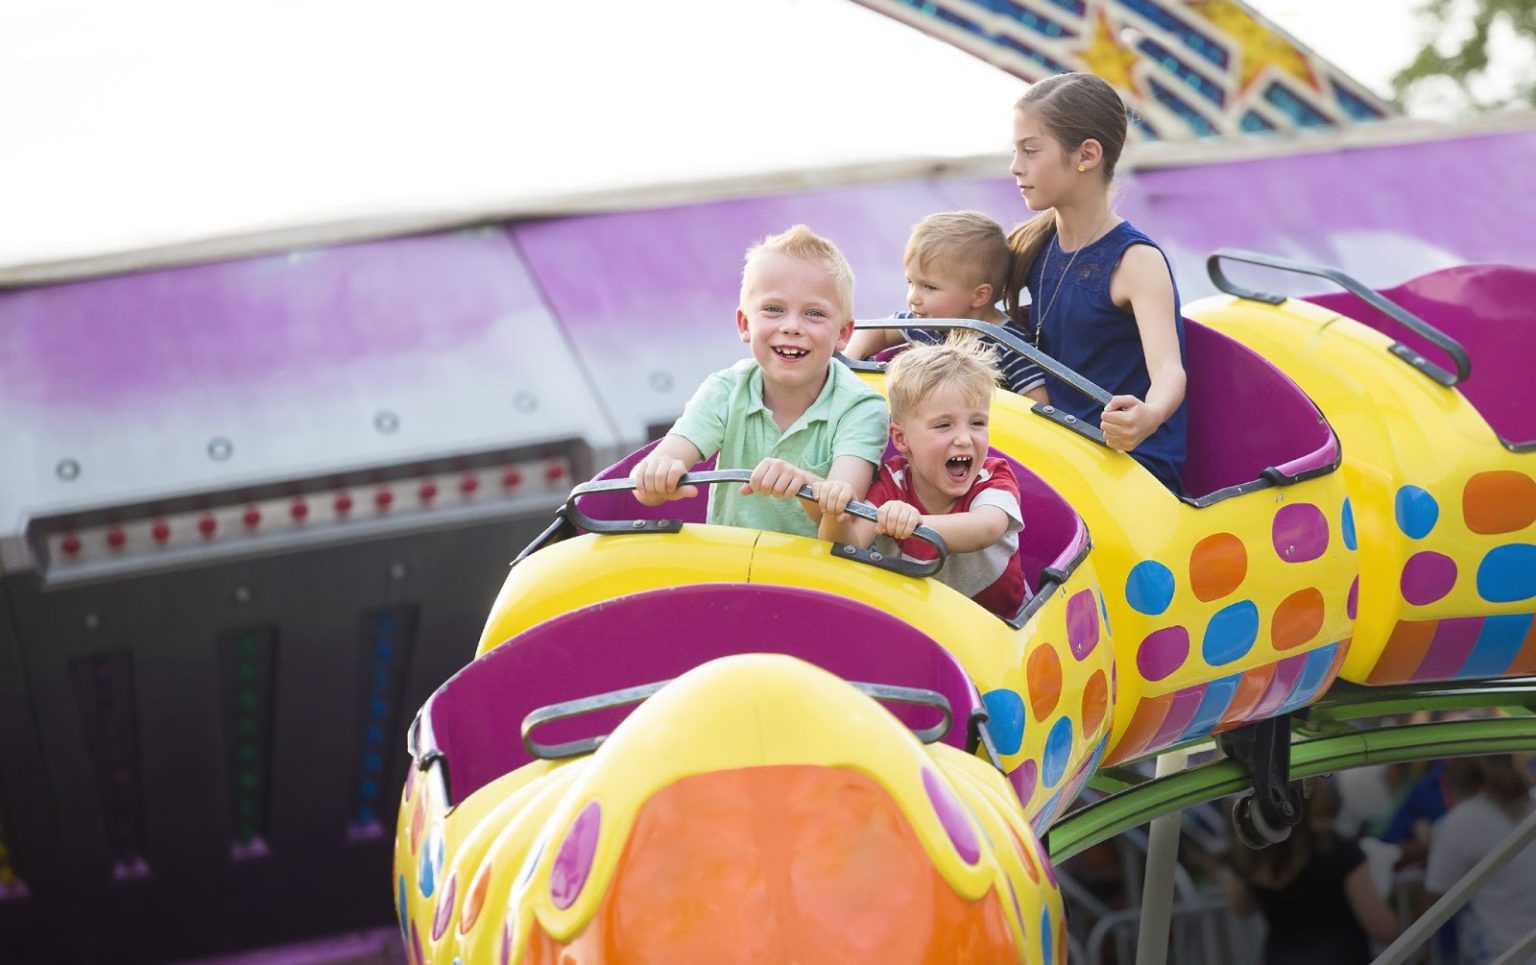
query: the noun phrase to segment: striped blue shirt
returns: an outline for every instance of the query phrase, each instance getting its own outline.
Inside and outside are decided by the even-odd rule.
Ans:
[[[1010,391],[1021,394],[1044,384],[1045,378],[1044,373],[1038,365],[1028,358],[1009,349],[1000,342],[988,340],[988,344],[995,346],[999,352],[999,366],[1004,378],[1004,383]],[[903,337],[915,344],[938,344],[944,342],[953,330],[934,330],[918,328],[902,329]],[[1024,341],[1031,341],[1031,337],[1009,320],[1001,327],[1010,334]],[[916,317],[911,311],[896,312],[892,317],[899,320],[911,319]]]

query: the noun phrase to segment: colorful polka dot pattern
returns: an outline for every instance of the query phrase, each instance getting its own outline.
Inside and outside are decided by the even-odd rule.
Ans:
[[[1152,628],[1135,648],[1136,669],[1144,680],[1155,683],[1187,671],[1193,658],[1217,669],[1250,660],[1265,633],[1276,654],[1296,653],[1273,664],[1141,701],[1131,727],[1112,756],[1122,760],[1256,716],[1260,708],[1313,699],[1318,688],[1310,688],[1301,700],[1300,683],[1324,685],[1331,675],[1315,676],[1332,665],[1339,646],[1320,640],[1329,613],[1328,587],[1300,585],[1271,608],[1259,606],[1267,586],[1252,580],[1255,551],[1285,563],[1309,563],[1327,554],[1332,538],[1329,513],[1309,502],[1291,502],[1276,508],[1269,527],[1270,546],[1256,546],[1232,532],[1209,533],[1192,547],[1185,568],[1188,584],[1181,587],[1175,569],[1160,560],[1142,560],[1132,567],[1126,582],[1126,602],[1140,615],[1154,617],[1166,612],[1180,592],[1186,591],[1201,603],[1215,604],[1202,625],[1176,624]],[[1357,546],[1353,507],[1346,497],[1335,510],[1340,542],[1352,552]],[[1427,559],[1413,575],[1425,593],[1445,582],[1438,566]],[[1358,581],[1356,577],[1344,605],[1352,620],[1358,605]],[[1408,517],[1418,521],[1424,515],[1420,501],[1405,499]]]
[[[1375,684],[1439,681],[1494,676],[1516,676],[1536,673],[1536,621],[1531,613],[1422,621],[1401,621],[1396,624],[1380,657],[1369,674],[1368,683]]]
[[[1416,549],[1407,558],[1397,584],[1402,600],[1410,606],[1429,606],[1447,599],[1463,576],[1470,576],[1478,597],[1484,602],[1498,604],[1536,600],[1536,544],[1510,541],[1463,556],[1461,563],[1451,556],[1430,548]],[[1536,522],[1536,480],[1520,472],[1501,470],[1474,474],[1461,489],[1462,518],[1468,532],[1481,536],[1502,536],[1524,530]],[[1403,485],[1394,495],[1394,516],[1398,530],[1412,541],[1422,541],[1434,536],[1444,521],[1439,499],[1421,486]],[[1353,515],[1345,501],[1346,543],[1353,544]],[[1354,616],[1357,588],[1352,588],[1350,617]]]
[[[1024,695],[1002,687],[982,695],[989,712],[988,731],[997,750],[1003,757],[1023,751],[1027,754],[1008,775],[1021,802],[1029,806],[1037,795],[1070,804],[1071,796],[1064,796],[1068,767],[1075,761],[1081,763],[1088,745],[1108,733],[1114,697],[1113,654],[1103,645],[1109,631],[1103,596],[1093,589],[1080,589],[1069,596],[1064,615],[1065,645],[1049,640],[1032,644],[1024,664]],[[1150,569],[1154,593],[1172,590],[1172,573],[1165,580]],[[1037,745],[1026,746],[1024,737],[1035,732]],[[1040,807],[1050,808],[1037,803],[1033,810],[1039,827]]]

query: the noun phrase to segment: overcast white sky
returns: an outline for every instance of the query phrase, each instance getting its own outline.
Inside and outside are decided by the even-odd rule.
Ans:
[[[918,155],[971,155],[1004,148],[1016,79],[849,0],[587,0],[572,2],[352,0],[49,0],[0,3],[0,267],[237,232],[360,216],[485,207],[538,190],[550,193]],[[1253,6],[1381,94],[1417,46],[1419,30],[1404,0],[1256,0]]]

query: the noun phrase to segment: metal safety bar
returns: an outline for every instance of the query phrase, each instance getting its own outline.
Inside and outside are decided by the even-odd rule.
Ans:
[[[532,737],[538,727],[557,721],[570,719],[598,711],[641,703],[674,681],[665,680],[638,686],[589,696],[536,708],[525,717],[521,726],[521,740],[530,754],[539,759],[558,760],[592,753],[608,738],[607,734],[553,744],[541,744]],[[952,720],[952,710],[946,696],[934,690],[866,682],[845,681],[849,686],[878,701],[926,706],[939,711],[942,717],[939,723],[912,732],[925,744],[940,740],[948,733]]]
[[[596,520],[581,512],[577,504],[579,498],[584,495],[634,490],[637,482],[627,477],[587,482],[575,487],[558,513],[577,527],[595,533],[608,534],[631,533],[675,533],[681,529],[683,521],[670,519]],[[930,545],[935,551],[935,559],[924,561],[908,560],[900,554],[888,554],[840,543],[834,545],[834,554],[908,576],[921,577],[931,576],[939,572],[948,556],[947,545],[942,535],[928,526],[918,526],[912,536]],[[752,471],[742,469],[733,469],[685,473],[678,482],[678,486],[750,482]],[[878,522],[878,509],[864,501],[850,501],[845,511],[850,515],[869,522]],[[817,501],[810,486],[803,486],[796,495],[806,501]]]
[[[1207,260],[1207,269],[1212,281],[1219,290],[1239,298],[1275,305],[1283,303],[1287,297],[1246,288],[1232,281],[1221,268],[1220,261],[1228,260],[1323,278],[1332,282],[1428,341],[1452,359],[1456,370],[1454,376],[1401,342],[1394,342],[1389,351],[1435,381],[1450,388],[1470,378],[1471,364],[1467,350],[1458,342],[1418,316],[1399,306],[1368,286],[1335,268],[1310,264],[1243,250],[1222,248],[1211,254]]]

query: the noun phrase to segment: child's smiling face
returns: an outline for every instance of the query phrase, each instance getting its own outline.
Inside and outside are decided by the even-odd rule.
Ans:
[[[739,338],[750,346],[754,358],[762,368],[766,385],[787,389],[821,387],[834,352],[845,347],[854,329],[850,309],[842,304],[835,279],[825,267],[814,261],[769,251],[755,259],[749,269],[742,302],[737,315]]]
[[[989,398],[969,398],[956,387],[941,385],[892,425],[892,442],[908,459],[916,495],[930,513],[947,513],[969,490],[989,449]]]

